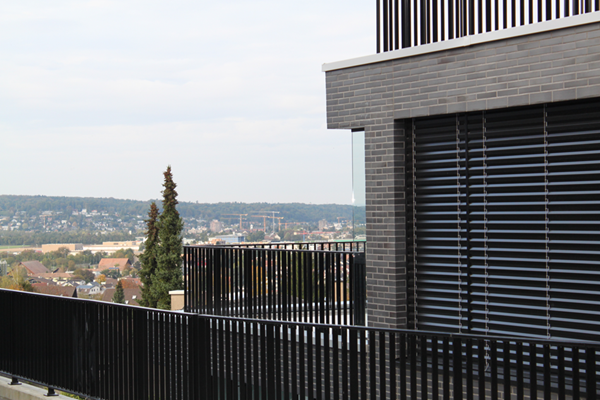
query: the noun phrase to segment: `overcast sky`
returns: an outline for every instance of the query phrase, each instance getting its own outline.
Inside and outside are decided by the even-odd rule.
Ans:
[[[321,64],[374,53],[374,2],[362,0],[167,1],[0,0],[0,194],[105,197],[146,200],[160,197],[163,171],[171,164],[181,201],[351,203],[351,140],[349,131],[326,130],[325,79]]]

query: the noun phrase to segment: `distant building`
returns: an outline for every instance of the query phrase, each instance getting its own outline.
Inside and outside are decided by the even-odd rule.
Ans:
[[[37,274],[43,274],[50,273],[50,271],[43,264],[38,261],[25,261],[27,262],[22,262],[18,265],[26,269],[28,275],[31,276],[37,276]]]
[[[327,220],[323,219],[318,222],[318,227],[319,231],[323,231],[328,225],[328,224]]]
[[[125,300],[125,304],[135,306],[139,306],[139,300],[141,297],[141,290],[140,286],[135,288],[123,288]],[[102,301],[107,302],[112,302],[113,297],[116,289],[106,289],[102,297]]]
[[[71,252],[76,251],[82,251],[83,249],[83,244],[42,244],[42,252],[45,254],[49,252],[57,251],[61,248],[65,248]]]
[[[222,236],[216,236],[215,239],[219,240],[217,241],[223,242],[227,244],[236,243],[241,243],[245,241],[245,236],[241,235],[220,235]]]
[[[118,268],[122,272],[127,267],[131,268],[132,265],[128,258],[105,258],[100,260],[100,262],[98,266],[98,270],[102,271],[103,270],[113,268]]]
[[[103,242],[102,246],[114,246],[126,248],[125,247],[139,246],[141,243],[141,241],[134,240],[136,241],[117,241],[113,242],[111,241],[107,242]]]
[[[93,284],[83,285],[77,286],[77,293],[81,294],[92,295],[97,295],[102,293],[103,289],[98,284],[94,283]]]
[[[44,284],[34,284],[35,291],[39,293],[57,296],[64,297],[68,297],[77,298],[77,291],[75,287],[71,286],[48,285]]]
[[[223,226],[221,222],[217,220],[214,220],[210,222],[210,230],[213,232],[219,232],[223,231]]]

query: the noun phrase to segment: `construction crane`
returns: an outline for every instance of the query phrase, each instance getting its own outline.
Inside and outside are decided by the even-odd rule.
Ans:
[[[262,217],[263,219],[263,231],[266,232],[266,219],[271,217],[264,215],[254,215],[251,217]]]
[[[242,227],[242,225],[243,217],[249,215],[247,214],[222,214],[225,215],[230,215],[239,216],[240,222],[239,221],[240,230],[244,229]]]
[[[261,211],[259,212],[266,213],[272,213],[272,217],[267,217],[273,219],[273,232],[275,232],[275,218],[276,220],[275,214],[281,213],[277,211]]]
[[[279,220],[278,221],[279,227],[279,232],[281,229],[281,220],[285,218],[283,217],[270,217],[268,218],[273,218],[274,224],[275,227],[275,219]]]

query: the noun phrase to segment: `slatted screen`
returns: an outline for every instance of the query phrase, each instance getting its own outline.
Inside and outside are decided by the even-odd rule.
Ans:
[[[412,318],[418,329],[439,331],[600,340],[600,100],[583,101],[425,118],[410,121],[407,152],[408,256],[412,268],[410,285]]]

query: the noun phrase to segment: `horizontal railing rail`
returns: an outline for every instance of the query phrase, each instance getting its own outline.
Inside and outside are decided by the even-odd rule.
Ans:
[[[283,249],[294,250],[319,250],[338,251],[365,252],[366,245],[365,241],[323,241],[319,242],[280,242],[258,243],[243,243],[227,244],[223,246],[254,248]]]
[[[364,253],[346,251],[240,247],[236,246],[184,246],[185,311],[194,313],[289,321],[359,325],[364,325],[366,316],[366,278]]]
[[[430,332],[236,318],[173,312],[79,299],[64,298],[2,289],[0,293],[0,317],[4,324],[0,332],[0,373],[17,380],[24,380],[92,399],[148,400],[161,399],[346,399],[372,399],[505,398],[511,394],[517,398],[597,398],[600,388],[600,343],[448,334]]]
[[[461,37],[495,31],[592,12],[600,11],[600,0],[402,0],[377,0],[376,24],[377,34],[377,53],[453,39]]]

